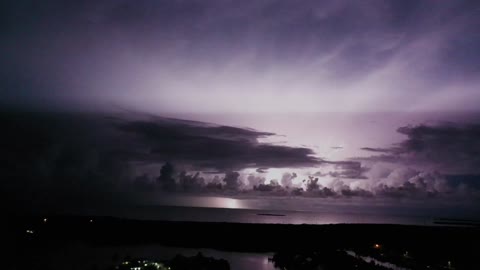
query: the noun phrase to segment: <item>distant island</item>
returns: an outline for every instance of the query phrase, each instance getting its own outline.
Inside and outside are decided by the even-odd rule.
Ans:
[[[257,215],[262,216],[271,216],[278,217],[282,217],[286,216],[285,214],[281,214],[267,213],[257,213]]]

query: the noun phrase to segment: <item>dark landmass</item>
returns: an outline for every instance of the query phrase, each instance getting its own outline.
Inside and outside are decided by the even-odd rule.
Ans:
[[[443,225],[448,225],[465,226],[469,226],[480,227],[480,221],[478,220],[459,219],[443,218],[435,218],[433,222],[434,224]]]
[[[271,216],[280,217],[284,217],[287,215],[283,214],[279,214],[267,213],[257,213],[257,215],[262,216]]]
[[[325,269],[345,269],[346,265],[357,265],[357,269],[374,269],[372,262],[365,266],[361,266],[361,256],[372,258],[410,269],[480,269],[480,262],[478,256],[480,237],[480,230],[475,227],[424,226],[357,224],[319,225],[253,224],[133,220],[107,217],[85,217],[51,216],[47,217],[8,217],[5,243],[9,248],[6,254],[12,262],[22,262],[6,269],[32,269],[28,263],[34,251],[36,255],[73,243],[80,243],[92,246],[138,245],[155,244],[174,247],[195,248],[208,248],[226,251],[247,252],[275,252],[272,260],[280,269],[316,269],[321,266]]]
[[[181,255],[176,255],[173,259],[169,260],[159,261],[151,260],[143,258],[126,258],[118,264],[114,265],[105,270],[130,270],[134,269],[149,270],[169,270],[173,269],[178,270],[201,269],[218,270],[228,270],[231,268],[227,260],[221,259],[217,259],[210,257],[206,257],[200,251],[197,255],[188,257]]]

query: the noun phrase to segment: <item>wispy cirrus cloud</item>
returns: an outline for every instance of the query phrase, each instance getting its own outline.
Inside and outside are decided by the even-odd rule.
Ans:
[[[160,112],[217,112],[348,111],[353,112],[378,111],[475,110],[480,99],[477,89],[480,59],[477,52],[480,45],[478,12],[479,4],[475,1],[442,1],[434,3],[426,1],[303,1],[299,3],[288,1],[147,1],[89,1],[68,5],[58,0],[42,1],[41,5],[30,1],[2,2],[1,10],[2,24],[0,28],[3,42],[0,56],[4,62],[0,70],[1,101],[7,105],[32,107],[89,108],[105,109],[105,105],[118,104],[143,111]]]

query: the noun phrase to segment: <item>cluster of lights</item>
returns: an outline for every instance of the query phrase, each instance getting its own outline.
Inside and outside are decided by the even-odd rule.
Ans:
[[[138,270],[142,270],[147,267],[153,268],[159,270],[170,270],[170,267],[166,267],[162,264],[161,263],[153,262],[146,260],[142,260],[144,261],[139,261],[133,262],[125,261],[121,263],[124,267],[129,266],[131,267],[127,268],[122,268],[120,269]],[[117,266],[116,269],[119,269]]]
[[[454,269],[452,261],[448,260],[446,263],[446,264],[447,265],[443,264],[442,269]],[[410,251],[405,250],[403,254],[402,252],[402,256],[406,259],[412,259],[412,255],[408,252]],[[381,251],[383,247],[382,245],[378,243],[374,243],[372,247],[377,250]],[[433,267],[430,265],[426,265],[427,270],[428,269],[430,269]],[[352,256],[355,256],[355,253],[348,253],[349,251],[346,253]],[[383,256],[383,253],[380,253],[381,256]]]

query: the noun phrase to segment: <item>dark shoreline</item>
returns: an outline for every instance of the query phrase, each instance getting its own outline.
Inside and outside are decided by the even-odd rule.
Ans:
[[[480,228],[468,226],[431,226],[380,224],[334,224],[320,225],[298,224],[262,224],[215,222],[194,222],[128,219],[112,217],[53,216],[38,216],[34,217],[8,217],[8,237],[20,241],[32,238],[45,243],[65,242],[71,240],[81,240],[91,244],[100,243],[110,244],[125,243],[133,244],[156,243],[184,247],[198,247],[242,251],[267,251],[289,246],[293,243],[309,244],[320,240],[324,243],[329,243],[335,245],[353,245],[357,241],[377,242],[408,243],[414,235],[415,245],[423,244],[443,246],[480,241]],[[251,237],[258,239],[254,247],[250,246]],[[32,230],[36,233],[31,235],[27,234],[26,230]]]
[[[205,248],[236,252],[279,252],[286,254],[309,252],[313,250],[353,250],[368,255],[372,246],[379,244],[386,250],[401,253],[407,251],[412,256],[419,258],[423,261],[433,261],[445,258],[468,266],[480,264],[477,261],[480,239],[480,229],[472,227],[358,224],[314,225],[262,224],[203,222],[183,222],[123,219],[110,217],[39,216],[37,217],[10,217],[8,224],[7,243],[15,254],[20,254],[26,248],[39,248],[43,249],[56,248],[73,243],[82,243],[93,246],[145,245],[156,244],[166,246],[188,248]]]

